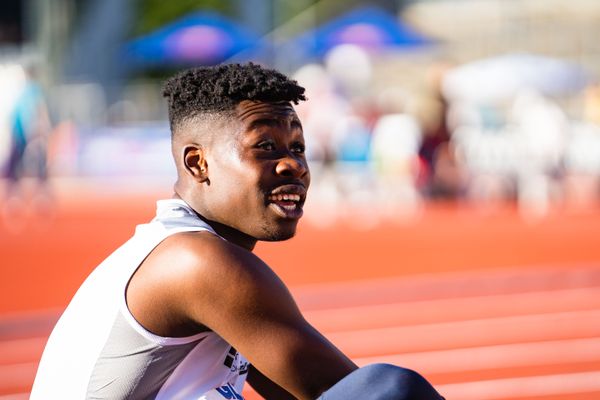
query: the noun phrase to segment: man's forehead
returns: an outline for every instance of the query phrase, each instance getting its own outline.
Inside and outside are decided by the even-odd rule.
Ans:
[[[290,102],[266,102],[258,101],[244,100],[238,104],[236,108],[236,114],[241,121],[257,118],[297,118],[296,112]]]

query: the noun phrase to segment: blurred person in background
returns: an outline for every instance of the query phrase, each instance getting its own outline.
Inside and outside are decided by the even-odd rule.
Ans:
[[[406,100],[403,93],[389,92],[381,95],[381,108],[383,113],[374,126],[371,149],[371,159],[376,172],[379,201],[384,211],[390,216],[400,211],[405,212],[412,212],[420,202],[420,196],[417,189],[417,181],[421,168],[418,153],[422,140],[422,130],[416,118],[405,111],[406,105]]]
[[[583,94],[583,120],[573,122],[570,130],[570,134],[565,148],[564,161],[565,175],[563,185],[565,200],[570,207],[581,208],[586,208],[598,203],[600,199],[600,83],[589,84]]]
[[[30,201],[36,210],[43,210],[47,208],[50,195],[47,184],[47,152],[48,138],[51,131],[51,125],[48,111],[43,92],[35,77],[35,70],[33,66],[22,67],[24,81],[15,99],[9,114],[10,144],[10,149],[5,169],[6,187],[5,200],[3,208],[3,218],[11,224],[19,224],[18,220],[25,202]],[[24,187],[22,178],[31,178],[35,180],[33,189]]]
[[[563,159],[568,129],[568,119],[564,112],[558,105],[534,90],[523,90],[517,94],[511,106],[508,123],[509,129],[514,130],[514,146],[520,159],[517,172],[517,190],[519,209],[528,216],[542,216],[546,214],[552,202],[556,198],[558,190],[558,181],[562,177]]]
[[[436,170],[449,166],[448,162],[447,151],[450,134],[447,121],[448,103],[441,89],[441,84],[444,74],[449,67],[443,63],[431,65],[427,77],[427,88],[417,101],[416,110],[416,115],[422,129],[422,140],[420,144],[419,153],[422,162],[423,172],[422,170],[423,180],[421,189],[426,197],[435,198],[456,198],[460,192],[456,187],[455,178],[450,176],[455,174]],[[446,183],[445,178],[451,179]],[[442,160],[437,159],[442,156]]]
[[[450,199],[460,199],[466,196],[468,181],[468,175],[462,162],[457,155],[457,151],[452,141],[439,143],[433,155],[433,163],[434,167],[429,179],[429,194],[430,198],[439,200]]]
[[[30,399],[71,398],[120,399],[243,399],[241,392],[246,380],[266,399],[374,399],[419,400],[442,399],[432,386],[418,373],[388,364],[374,364],[359,368],[304,319],[288,290],[272,270],[252,252],[258,241],[282,241],[294,236],[310,182],[302,126],[292,105],[305,100],[304,89],[278,72],[250,64],[235,64],[184,71],[167,81],[163,93],[168,99],[172,138],[172,151],[178,172],[172,199],[158,201],[157,216],[148,224],[138,226],[133,237],[107,259],[84,282],[55,327],[44,350]]]
[[[17,100],[22,90],[25,83],[25,74],[21,65],[9,63],[0,64],[0,89],[3,94],[0,98],[0,169],[3,178],[5,176],[8,159],[11,155],[12,150],[13,122],[13,111]]]

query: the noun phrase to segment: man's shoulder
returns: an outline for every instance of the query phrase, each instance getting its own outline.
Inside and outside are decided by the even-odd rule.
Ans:
[[[198,232],[183,232],[172,235],[159,244],[148,258],[146,262],[161,275],[168,274],[170,280],[200,283],[205,282],[217,285],[221,283],[219,277],[239,276],[242,271],[249,272],[255,269],[261,269],[266,266],[258,257],[251,252],[208,231],[200,231]]]
[[[164,240],[156,249],[157,252],[173,253],[182,263],[191,263],[195,265],[214,264],[222,260],[231,262],[236,260],[240,262],[257,261],[258,259],[252,252],[226,240],[211,232],[207,231],[195,231],[191,232],[182,232],[174,234]]]
[[[250,252],[225,240],[209,231],[175,233],[161,242],[147,257],[131,279],[127,291],[127,300],[131,313],[145,328],[162,336],[170,336],[183,333],[192,334],[187,330],[190,319],[196,323],[196,327],[201,325],[205,326],[212,309],[212,305],[219,304],[218,309],[223,310],[240,301],[239,296],[250,288],[269,284],[266,280],[257,276],[256,271],[260,270],[260,260]],[[234,287],[239,290],[229,290]]]

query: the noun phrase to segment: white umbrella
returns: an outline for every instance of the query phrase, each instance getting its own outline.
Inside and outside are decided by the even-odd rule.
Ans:
[[[478,103],[496,103],[512,99],[516,94],[523,90],[529,89],[548,96],[564,95],[578,91],[585,87],[589,81],[589,77],[580,65],[566,61],[537,55],[525,54],[509,54],[471,62],[452,69],[445,76],[442,85],[442,90],[446,97],[452,100],[461,100]]]

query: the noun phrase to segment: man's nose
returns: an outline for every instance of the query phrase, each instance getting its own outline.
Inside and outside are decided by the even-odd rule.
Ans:
[[[289,177],[300,178],[304,177],[308,172],[308,167],[305,160],[301,160],[293,154],[289,154],[279,160],[276,166],[276,174]]]

